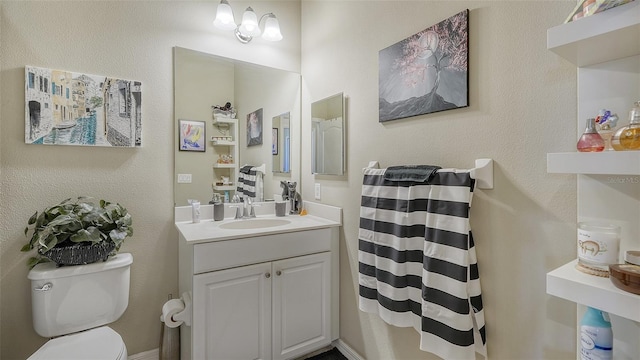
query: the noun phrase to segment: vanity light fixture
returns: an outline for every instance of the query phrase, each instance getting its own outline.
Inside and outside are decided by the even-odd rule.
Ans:
[[[241,25],[236,25],[232,9],[227,0],[222,0],[217,8],[216,18],[213,23],[217,28],[230,31],[233,30],[236,37],[239,41],[245,44],[250,42],[254,37],[262,34],[262,38],[268,41],[280,41],[282,36],[277,18],[273,13],[268,13],[261,16],[259,20],[251,7],[248,7],[243,14]],[[264,18],[264,32],[260,28],[260,23]]]

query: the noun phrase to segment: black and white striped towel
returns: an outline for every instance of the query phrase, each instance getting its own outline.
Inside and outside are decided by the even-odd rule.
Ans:
[[[256,198],[256,190],[257,172],[252,165],[246,165],[240,168],[239,173],[237,191],[238,194],[252,198]]]
[[[367,169],[364,175],[361,201],[359,239],[359,308],[363,311],[377,314],[389,324],[401,327],[414,327],[420,334],[420,349],[433,353],[445,359],[475,359],[475,352],[486,354],[485,324],[476,254],[469,223],[469,211],[475,181],[468,172],[457,172],[451,169],[437,171],[428,181],[419,183],[389,181],[384,179],[385,169]]]

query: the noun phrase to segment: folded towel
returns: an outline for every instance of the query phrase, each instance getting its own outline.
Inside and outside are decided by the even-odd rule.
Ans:
[[[393,166],[387,168],[384,174],[384,180],[406,182],[426,182],[432,178],[441,167],[432,165],[407,165],[403,166]]]
[[[250,165],[245,165],[240,168],[240,173],[249,175],[251,170],[254,166]],[[255,175],[255,172],[254,173]]]

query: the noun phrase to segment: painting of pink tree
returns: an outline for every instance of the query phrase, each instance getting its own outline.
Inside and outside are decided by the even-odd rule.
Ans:
[[[468,106],[468,9],[380,51],[379,56],[379,121],[381,122],[464,107]]]

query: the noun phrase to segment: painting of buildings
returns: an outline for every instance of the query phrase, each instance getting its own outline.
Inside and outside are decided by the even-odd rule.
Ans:
[[[30,144],[135,147],[141,146],[141,82],[128,80],[27,66],[25,70],[25,142]]]

